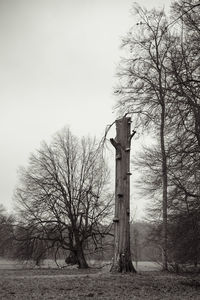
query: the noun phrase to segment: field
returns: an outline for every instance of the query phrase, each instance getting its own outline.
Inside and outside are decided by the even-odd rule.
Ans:
[[[172,300],[185,299],[199,299],[200,291],[200,275],[178,275],[157,271],[140,271],[136,274],[111,274],[107,267],[100,269],[92,268],[86,271],[70,268],[58,269],[50,268],[32,269],[28,268],[2,269],[5,264],[0,264],[0,299],[17,299],[21,300],[36,299],[63,299],[67,300],[88,299],[111,299],[115,300],[124,299],[168,299]],[[151,269],[151,264],[149,269]]]

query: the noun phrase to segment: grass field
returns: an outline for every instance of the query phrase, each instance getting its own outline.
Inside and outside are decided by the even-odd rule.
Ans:
[[[20,300],[37,299],[61,299],[69,300],[86,299],[101,299],[117,300],[122,299],[126,300],[133,299],[164,299],[177,300],[200,299],[200,276],[177,275],[158,271],[141,271],[136,274],[112,274],[106,269],[90,269],[86,270],[72,269],[49,269],[45,268],[41,269],[25,269],[20,268],[16,269],[0,269],[0,300],[16,299]]]
[[[3,258],[0,258],[0,269],[19,269],[23,268],[24,269],[29,268],[29,269],[34,267],[36,263],[31,263],[30,261],[27,263],[23,263],[15,260],[11,260]],[[161,266],[154,262],[145,261],[141,262],[138,262],[137,264],[133,262],[135,267],[138,271],[157,271],[161,269]],[[59,265],[61,267],[66,265],[63,259],[58,260],[56,265],[55,260],[50,259],[46,259],[41,263],[41,268],[58,268]],[[94,260],[92,260],[88,263],[91,267],[96,266],[105,266],[104,271],[105,269],[109,271],[110,267],[109,263],[105,261],[103,262],[98,262]]]

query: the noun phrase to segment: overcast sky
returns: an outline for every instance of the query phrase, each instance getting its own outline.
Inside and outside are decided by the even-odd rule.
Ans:
[[[103,133],[106,126],[114,121],[115,117],[113,110],[115,99],[113,95],[113,88],[117,80],[115,76],[116,67],[122,54],[119,49],[121,38],[135,22],[134,18],[129,13],[134,1],[128,0],[0,0],[0,138],[0,203],[4,204],[6,208],[11,209],[11,200],[17,180],[17,170],[20,165],[26,166],[29,154],[39,147],[42,140],[48,140],[53,134],[68,124],[74,134],[79,136],[91,134],[100,137]],[[137,2],[148,7],[168,7],[171,0],[153,0],[149,1],[141,0]]]

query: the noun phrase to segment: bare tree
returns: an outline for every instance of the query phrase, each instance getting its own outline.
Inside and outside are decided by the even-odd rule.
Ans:
[[[106,224],[111,208],[112,197],[108,191],[108,183],[109,173],[100,151],[95,141],[88,138],[78,139],[72,135],[69,129],[65,129],[57,134],[51,144],[43,143],[41,149],[35,154],[31,155],[28,168],[21,170],[20,182],[16,192],[15,198],[18,206],[20,222],[27,228],[37,228],[36,232],[34,236],[41,240],[47,240],[55,245],[71,252],[76,258],[80,268],[88,268],[84,253],[84,248],[88,239],[96,243],[100,237],[104,236],[108,230]]]
[[[168,120],[169,110],[168,102],[172,100],[168,90],[171,84],[170,77],[170,73],[168,72],[169,62],[168,54],[176,39],[169,34],[167,20],[163,11],[158,11],[154,10],[148,11],[137,6],[135,9],[139,20],[136,27],[133,28],[123,40],[123,46],[128,48],[129,52],[124,60],[123,58],[120,70],[118,74],[120,79],[120,84],[116,91],[119,96],[117,108],[122,112],[126,112],[134,114],[135,120],[135,126],[141,128],[143,124],[143,129],[153,132],[159,137],[161,156],[162,182],[162,200],[163,222],[163,268],[167,270],[167,200],[168,178],[167,164],[166,145],[166,134],[169,122]]]
[[[162,236],[163,259],[163,267],[167,270],[167,249],[170,249],[170,260],[172,251],[173,228],[177,228],[178,220],[182,219],[185,225],[191,224],[190,236],[197,237],[196,230],[197,219],[199,208],[200,175],[199,166],[200,116],[200,106],[199,93],[200,89],[199,70],[199,45],[200,39],[199,22],[199,0],[175,1],[172,15],[173,21],[168,24],[163,12],[149,11],[136,7],[139,20],[136,27],[131,30],[123,41],[123,45],[130,51],[122,62],[122,66],[119,73],[121,84],[116,91],[119,96],[118,107],[120,111],[133,113],[139,127],[152,134],[156,143],[156,147],[146,148],[135,163],[143,174],[142,179],[138,184],[145,194],[154,199],[155,206],[151,210],[153,218],[159,220],[162,212],[163,225],[161,231],[160,221],[157,222],[160,240]],[[187,239],[182,236],[183,240],[191,243],[191,239]],[[168,221],[170,228],[168,232]]]

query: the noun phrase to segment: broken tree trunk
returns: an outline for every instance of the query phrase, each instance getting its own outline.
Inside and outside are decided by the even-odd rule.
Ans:
[[[130,241],[130,174],[130,153],[131,139],[135,132],[130,133],[131,122],[131,118],[127,117],[122,117],[124,118],[116,120],[116,139],[109,139],[116,150],[116,164],[115,195],[115,215],[113,220],[114,224],[114,252],[113,263],[111,269],[112,272],[136,272],[131,260]]]

